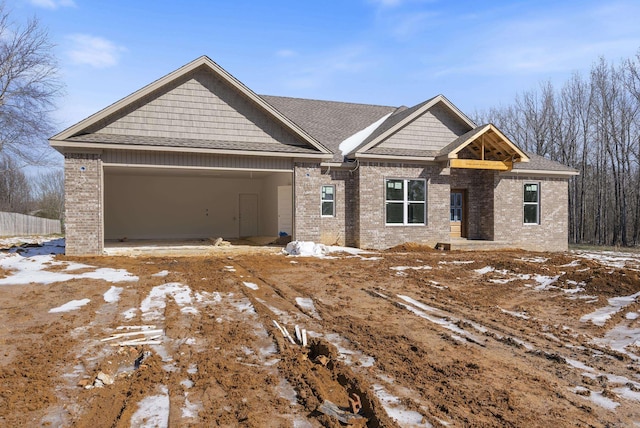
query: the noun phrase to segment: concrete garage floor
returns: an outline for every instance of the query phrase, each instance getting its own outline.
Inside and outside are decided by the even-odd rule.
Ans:
[[[225,240],[226,244],[213,246],[215,239],[167,240],[135,240],[119,241],[111,240],[105,241],[104,254],[110,256],[194,256],[216,254],[259,254],[280,253],[285,246],[276,244],[277,237],[248,237],[240,239]]]

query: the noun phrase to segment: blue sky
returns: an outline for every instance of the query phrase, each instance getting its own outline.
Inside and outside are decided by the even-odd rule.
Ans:
[[[207,55],[258,94],[277,95],[408,107],[441,93],[470,116],[477,110],[512,102],[517,93],[537,87],[544,80],[560,85],[575,71],[586,73],[600,55],[613,62],[634,56],[640,47],[640,3],[636,0],[604,1],[499,1],[409,0],[237,1],[49,0],[12,0],[5,5],[16,23],[36,15],[56,45],[61,75],[67,89],[55,116],[59,131],[200,56]]]

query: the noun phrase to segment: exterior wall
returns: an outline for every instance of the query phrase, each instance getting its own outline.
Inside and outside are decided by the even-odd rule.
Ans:
[[[379,145],[380,148],[410,149],[417,150],[438,150],[442,148],[459,136],[467,132],[469,127],[451,114],[447,109],[437,103],[421,116],[393,135]]]
[[[177,175],[159,171],[153,174],[134,172],[110,172],[108,167],[105,171],[104,188],[104,205],[105,239],[110,240],[125,238],[132,239],[170,239],[237,238],[240,232],[240,213],[239,202],[240,194],[255,194],[259,198],[258,211],[254,213],[256,217],[259,235],[277,235],[275,226],[268,231],[263,229],[262,215],[269,209],[273,210],[272,217],[276,215],[277,207],[276,201],[269,207],[263,200],[263,179],[233,178],[188,175],[189,173]]]
[[[359,195],[358,236],[356,244],[362,248],[382,249],[407,242],[413,242],[433,246],[439,242],[448,242],[450,230],[449,219],[449,200],[450,184],[449,169],[444,169],[436,165],[362,162],[358,168],[359,178]],[[423,178],[427,181],[427,216],[426,225],[401,226],[397,225],[389,226],[385,225],[385,192],[384,183],[386,178],[400,178],[404,179]]]
[[[473,239],[494,240],[494,177],[495,173],[492,171],[468,169],[451,169],[451,189],[463,189],[467,191],[466,208],[465,213],[467,218],[463,219],[467,225],[467,239]]]
[[[65,254],[70,255],[94,255],[101,254],[103,250],[103,218],[102,199],[103,189],[102,162],[99,155],[91,154],[66,153],[65,158],[65,213],[66,245]]]
[[[240,169],[258,169],[290,172],[292,168],[292,160],[286,157],[240,156],[195,153],[143,151],[135,150],[104,150],[101,158],[104,164],[119,164],[149,166],[192,167],[219,169],[235,168]]]
[[[328,170],[328,174],[326,169],[320,177],[320,182],[317,188],[318,211],[320,211],[321,189],[322,185],[335,185],[335,217],[320,217],[320,242],[329,245],[345,245],[349,244],[353,245],[353,209],[355,205],[350,197],[353,193],[353,174],[348,170]]]
[[[140,100],[130,105],[124,115],[107,118],[94,126],[90,131],[104,134],[127,135],[224,141],[278,143],[290,145],[303,145],[300,140],[256,106],[236,90],[209,71],[200,68]]]
[[[320,163],[295,163],[294,168],[294,232],[293,239],[300,241],[309,241],[320,242],[321,235],[320,188],[323,179],[321,175]]]
[[[556,178],[534,177],[496,174],[494,181],[495,229],[495,241],[513,242],[515,247],[537,251],[566,251],[568,247],[568,180],[564,178]],[[523,187],[525,182],[535,182],[540,183],[540,225],[524,224],[523,213]]]

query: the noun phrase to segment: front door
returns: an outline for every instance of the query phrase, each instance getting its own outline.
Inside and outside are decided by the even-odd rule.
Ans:
[[[455,238],[466,237],[465,216],[465,190],[452,190],[450,194],[450,237]]]
[[[239,194],[239,236],[243,237],[258,236],[258,194]]]

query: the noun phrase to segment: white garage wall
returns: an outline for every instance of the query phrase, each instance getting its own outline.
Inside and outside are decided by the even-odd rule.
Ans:
[[[260,196],[261,214],[259,221],[262,235],[271,236],[278,236],[278,193],[277,186],[292,186],[292,173],[277,173],[266,177],[263,181],[262,191]]]
[[[210,177],[202,176],[168,176],[105,173],[105,239],[109,240],[125,238],[132,239],[176,239],[217,237],[238,238],[238,194],[243,193],[254,193],[259,195],[259,200],[268,206],[260,207],[261,215],[267,211],[274,211],[273,216],[277,216],[277,210],[270,208],[270,203],[262,196],[265,187],[271,193],[270,186],[263,185],[266,180]],[[270,220],[260,225],[260,234],[264,234],[261,228],[270,227]]]

